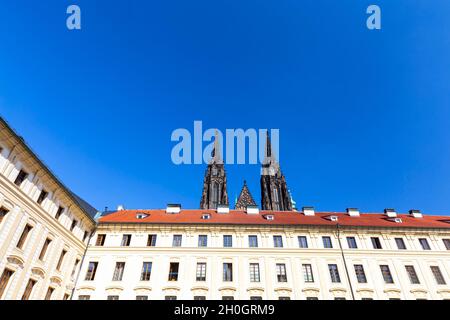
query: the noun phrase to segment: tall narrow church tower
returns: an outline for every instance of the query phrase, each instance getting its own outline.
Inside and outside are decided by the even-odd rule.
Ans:
[[[229,203],[227,189],[227,180],[223,160],[221,154],[221,148],[219,143],[218,134],[216,133],[213,152],[211,160],[205,172],[202,196],[200,206],[201,209],[216,209],[218,205],[228,205]]]
[[[265,158],[262,165],[261,174],[261,206],[262,210],[287,211],[292,211],[292,204],[285,177],[281,171],[279,164],[273,155],[269,134],[267,131]]]

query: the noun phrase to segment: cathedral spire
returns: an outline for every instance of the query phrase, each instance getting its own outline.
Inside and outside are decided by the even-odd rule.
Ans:
[[[253,198],[249,190],[245,180],[244,179],[244,184],[238,199],[235,205],[235,209],[238,210],[245,210],[249,206],[256,206],[256,203]]]
[[[218,131],[216,130],[213,150],[211,154],[211,159],[207,167],[204,178],[203,189],[200,207],[202,209],[216,209],[218,205],[228,205],[227,181],[226,174],[221,153],[221,142],[219,136]]]
[[[278,162],[272,155],[272,150],[270,137],[268,131],[267,132],[265,159],[263,160],[261,172],[261,204],[262,210],[287,211],[292,211],[292,204],[286,181]]]
[[[272,150],[270,138],[268,129],[266,132],[266,151],[265,155],[267,157],[265,158],[273,156],[272,155]]]
[[[216,130],[215,133],[215,137],[213,150],[211,154],[211,159],[210,163],[223,163],[223,161],[221,153],[221,149],[220,140],[218,132],[218,130]]]

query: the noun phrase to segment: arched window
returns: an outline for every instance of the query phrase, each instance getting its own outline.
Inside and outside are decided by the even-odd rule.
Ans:
[[[216,181],[214,184],[213,182],[212,193],[212,200],[211,198],[212,206],[213,208],[217,208],[217,207],[219,203],[219,185]]]
[[[280,210],[280,202],[278,189],[276,186],[273,190],[273,210]]]

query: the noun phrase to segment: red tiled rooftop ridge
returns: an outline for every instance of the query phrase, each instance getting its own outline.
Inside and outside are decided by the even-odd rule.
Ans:
[[[219,213],[215,210],[203,210],[199,209],[191,210],[183,210],[179,213],[173,214],[168,213],[163,209],[158,210],[121,210],[102,217],[98,220],[100,224],[109,224],[113,223],[120,224],[138,223],[143,224],[187,224],[210,225],[218,224],[223,225],[259,225],[316,226],[334,226],[338,223],[342,226],[369,227],[420,228],[433,228],[450,229],[450,216],[439,216],[425,215],[421,218],[414,217],[408,214],[399,214],[396,216],[403,221],[398,223],[384,214],[376,213],[362,213],[358,216],[353,217],[344,212],[316,212],[314,216],[306,216],[300,211],[262,211],[258,214],[248,214],[244,211],[234,210],[230,210],[229,213]],[[149,215],[142,219],[136,218],[140,212]],[[338,222],[330,220],[329,216],[338,216]],[[274,220],[266,220],[265,215],[273,215]],[[202,215],[206,214],[210,214],[210,219],[202,219]]]

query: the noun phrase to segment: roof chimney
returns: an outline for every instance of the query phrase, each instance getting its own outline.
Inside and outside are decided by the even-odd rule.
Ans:
[[[394,218],[397,217],[397,214],[395,210],[396,209],[388,208],[384,210],[385,215],[390,218]]]
[[[422,218],[423,216],[420,210],[417,210],[413,209],[409,211],[410,216],[414,217],[415,218]]]
[[[314,207],[303,207],[302,210],[304,215],[307,216],[314,216],[315,214],[315,212]]]
[[[360,212],[358,208],[347,208],[346,210],[348,215],[352,217],[358,217],[360,216]]]
[[[217,213],[224,214],[230,213],[229,212],[229,206],[225,205],[218,205],[217,208]]]
[[[180,213],[181,211],[181,204],[168,204],[166,208],[166,213],[175,214]]]
[[[250,205],[246,207],[246,213],[249,214],[259,214],[259,210],[258,206],[250,206]]]

